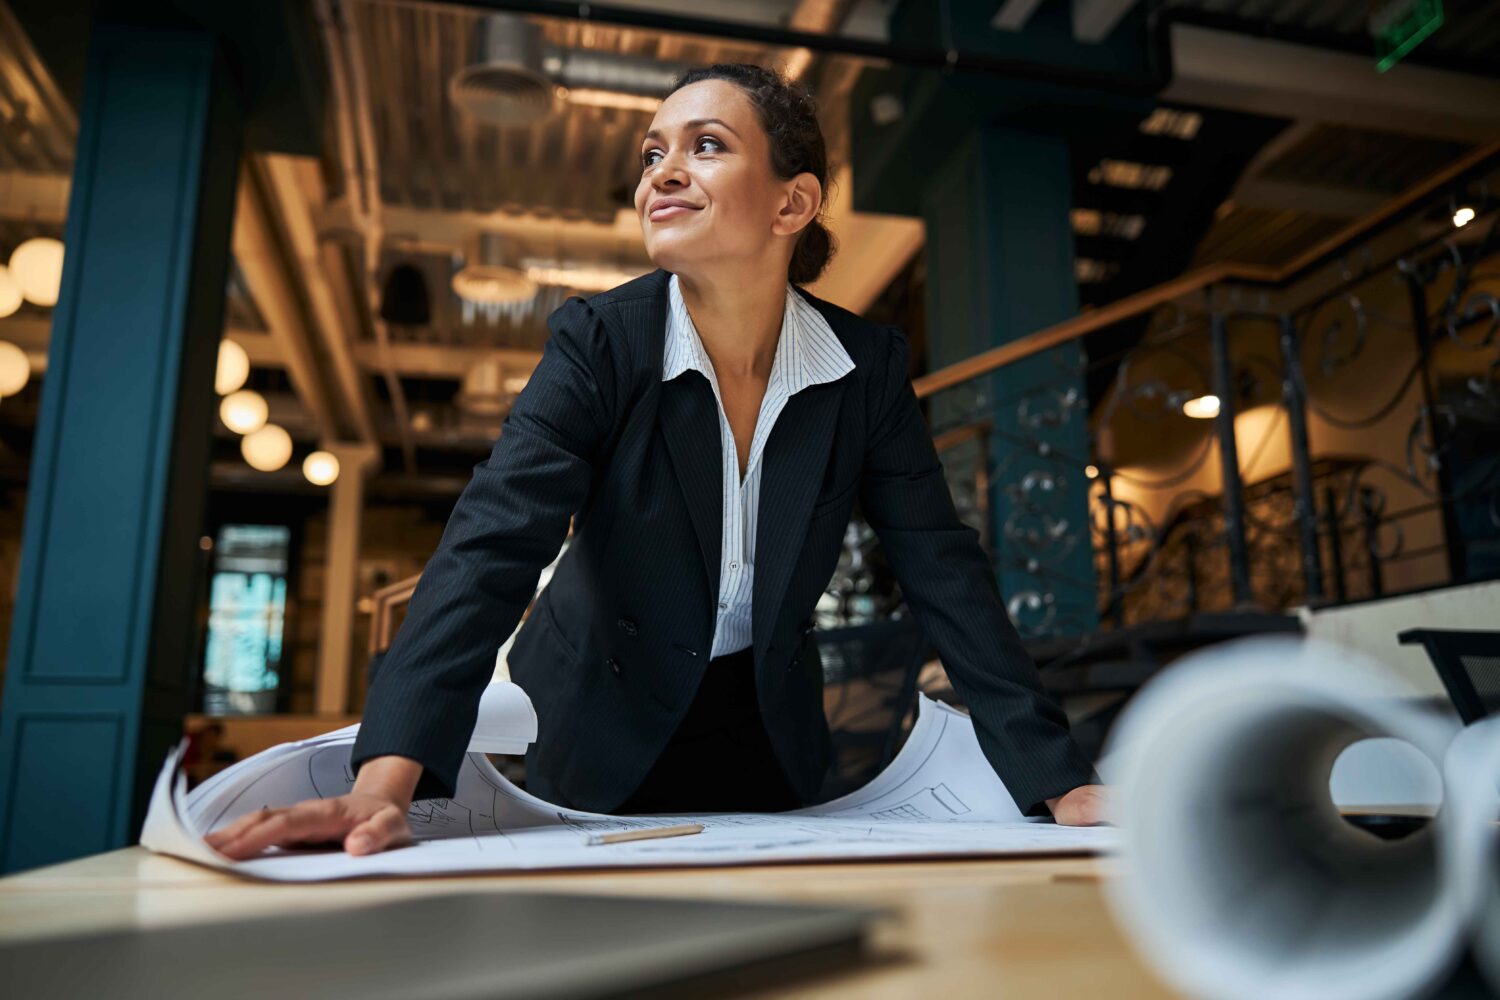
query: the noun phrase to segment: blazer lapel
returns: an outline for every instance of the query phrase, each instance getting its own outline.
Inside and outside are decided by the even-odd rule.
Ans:
[[[840,403],[848,377],[831,382],[811,385],[790,397],[778,417],[763,452],[752,593],[752,638],[757,663],[764,653],[790,575],[801,550],[810,522],[810,513],[829,458]]]
[[[672,380],[661,384],[660,420],[676,474],[684,495],[701,549],[711,603],[718,600],[721,552],[723,492],[722,481],[722,451],[717,404],[710,384],[700,372],[688,371]]]

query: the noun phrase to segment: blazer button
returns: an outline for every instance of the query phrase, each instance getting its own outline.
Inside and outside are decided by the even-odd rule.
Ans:
[[[621,675],[621,666],[618,660],[614,657],[609,657],[607,660],[607,664],[611,670],[617,677]]]
[[[624,618],[620,618],[617,622],[618,627],[628,635],[633,636],[637,635],[638,629],[636,623],[629,619]]]

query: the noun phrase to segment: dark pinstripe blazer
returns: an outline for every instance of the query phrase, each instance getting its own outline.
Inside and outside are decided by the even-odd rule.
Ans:
[[[684,715],[708,660],[718,591],[721,519],[721,448],[715,398],[701,372],[661,382],[669,274],[659,270],[590,299],[571,299],[551,316],[543,358],[509,414],[490,457],[477,465],[412,596],[406,618],[372,683],[353,756],[355,766],[374,756],[399,753],[425,765],[417,797],[450,795],[497,648],[516,626],[576,514],[573,540],[508,655],[513,679],[529,693],[540,716],[539,738],[527,760],[528,783],[545,798],[578,808],[609,812],[634,792]],[[1045,815],[1043,800],[1095,779],[1059,708],[1047,697],[1007,615],[978,535],[959,520],[908,377],[909,345],[904,335],[809,295],[856,364],[839,380],[809,387],[790,397],[765,447],[752,610],[757,689],[768,734],[795,790],[808,802],[816,795],[831,754],[821,701],[821,672],[808,617],[833,572],[854,501],[876,530],[908,603],[937,649],[976,721],[981,747],[1023,811]]]

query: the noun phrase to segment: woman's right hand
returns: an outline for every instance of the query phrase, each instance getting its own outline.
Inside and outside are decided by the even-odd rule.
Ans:
[[[235,861],[251,858],[270,846],[292,847],[337,842],[351,855],[369,854],[411,842],[407,814],[423,765],[398,755],[372,758],[362,766],[350,793],[333,798],[307,800],[288,807],[270,808],[247,814],[205,836],[206,844]]]

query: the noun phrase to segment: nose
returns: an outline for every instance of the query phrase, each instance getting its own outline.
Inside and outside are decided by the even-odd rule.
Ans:
[[[652,185],[657,188],[682,187],[688,183],[687,173],[684,167],[683,157],[675,152],[667,153],[658,164],[652,174]]]

